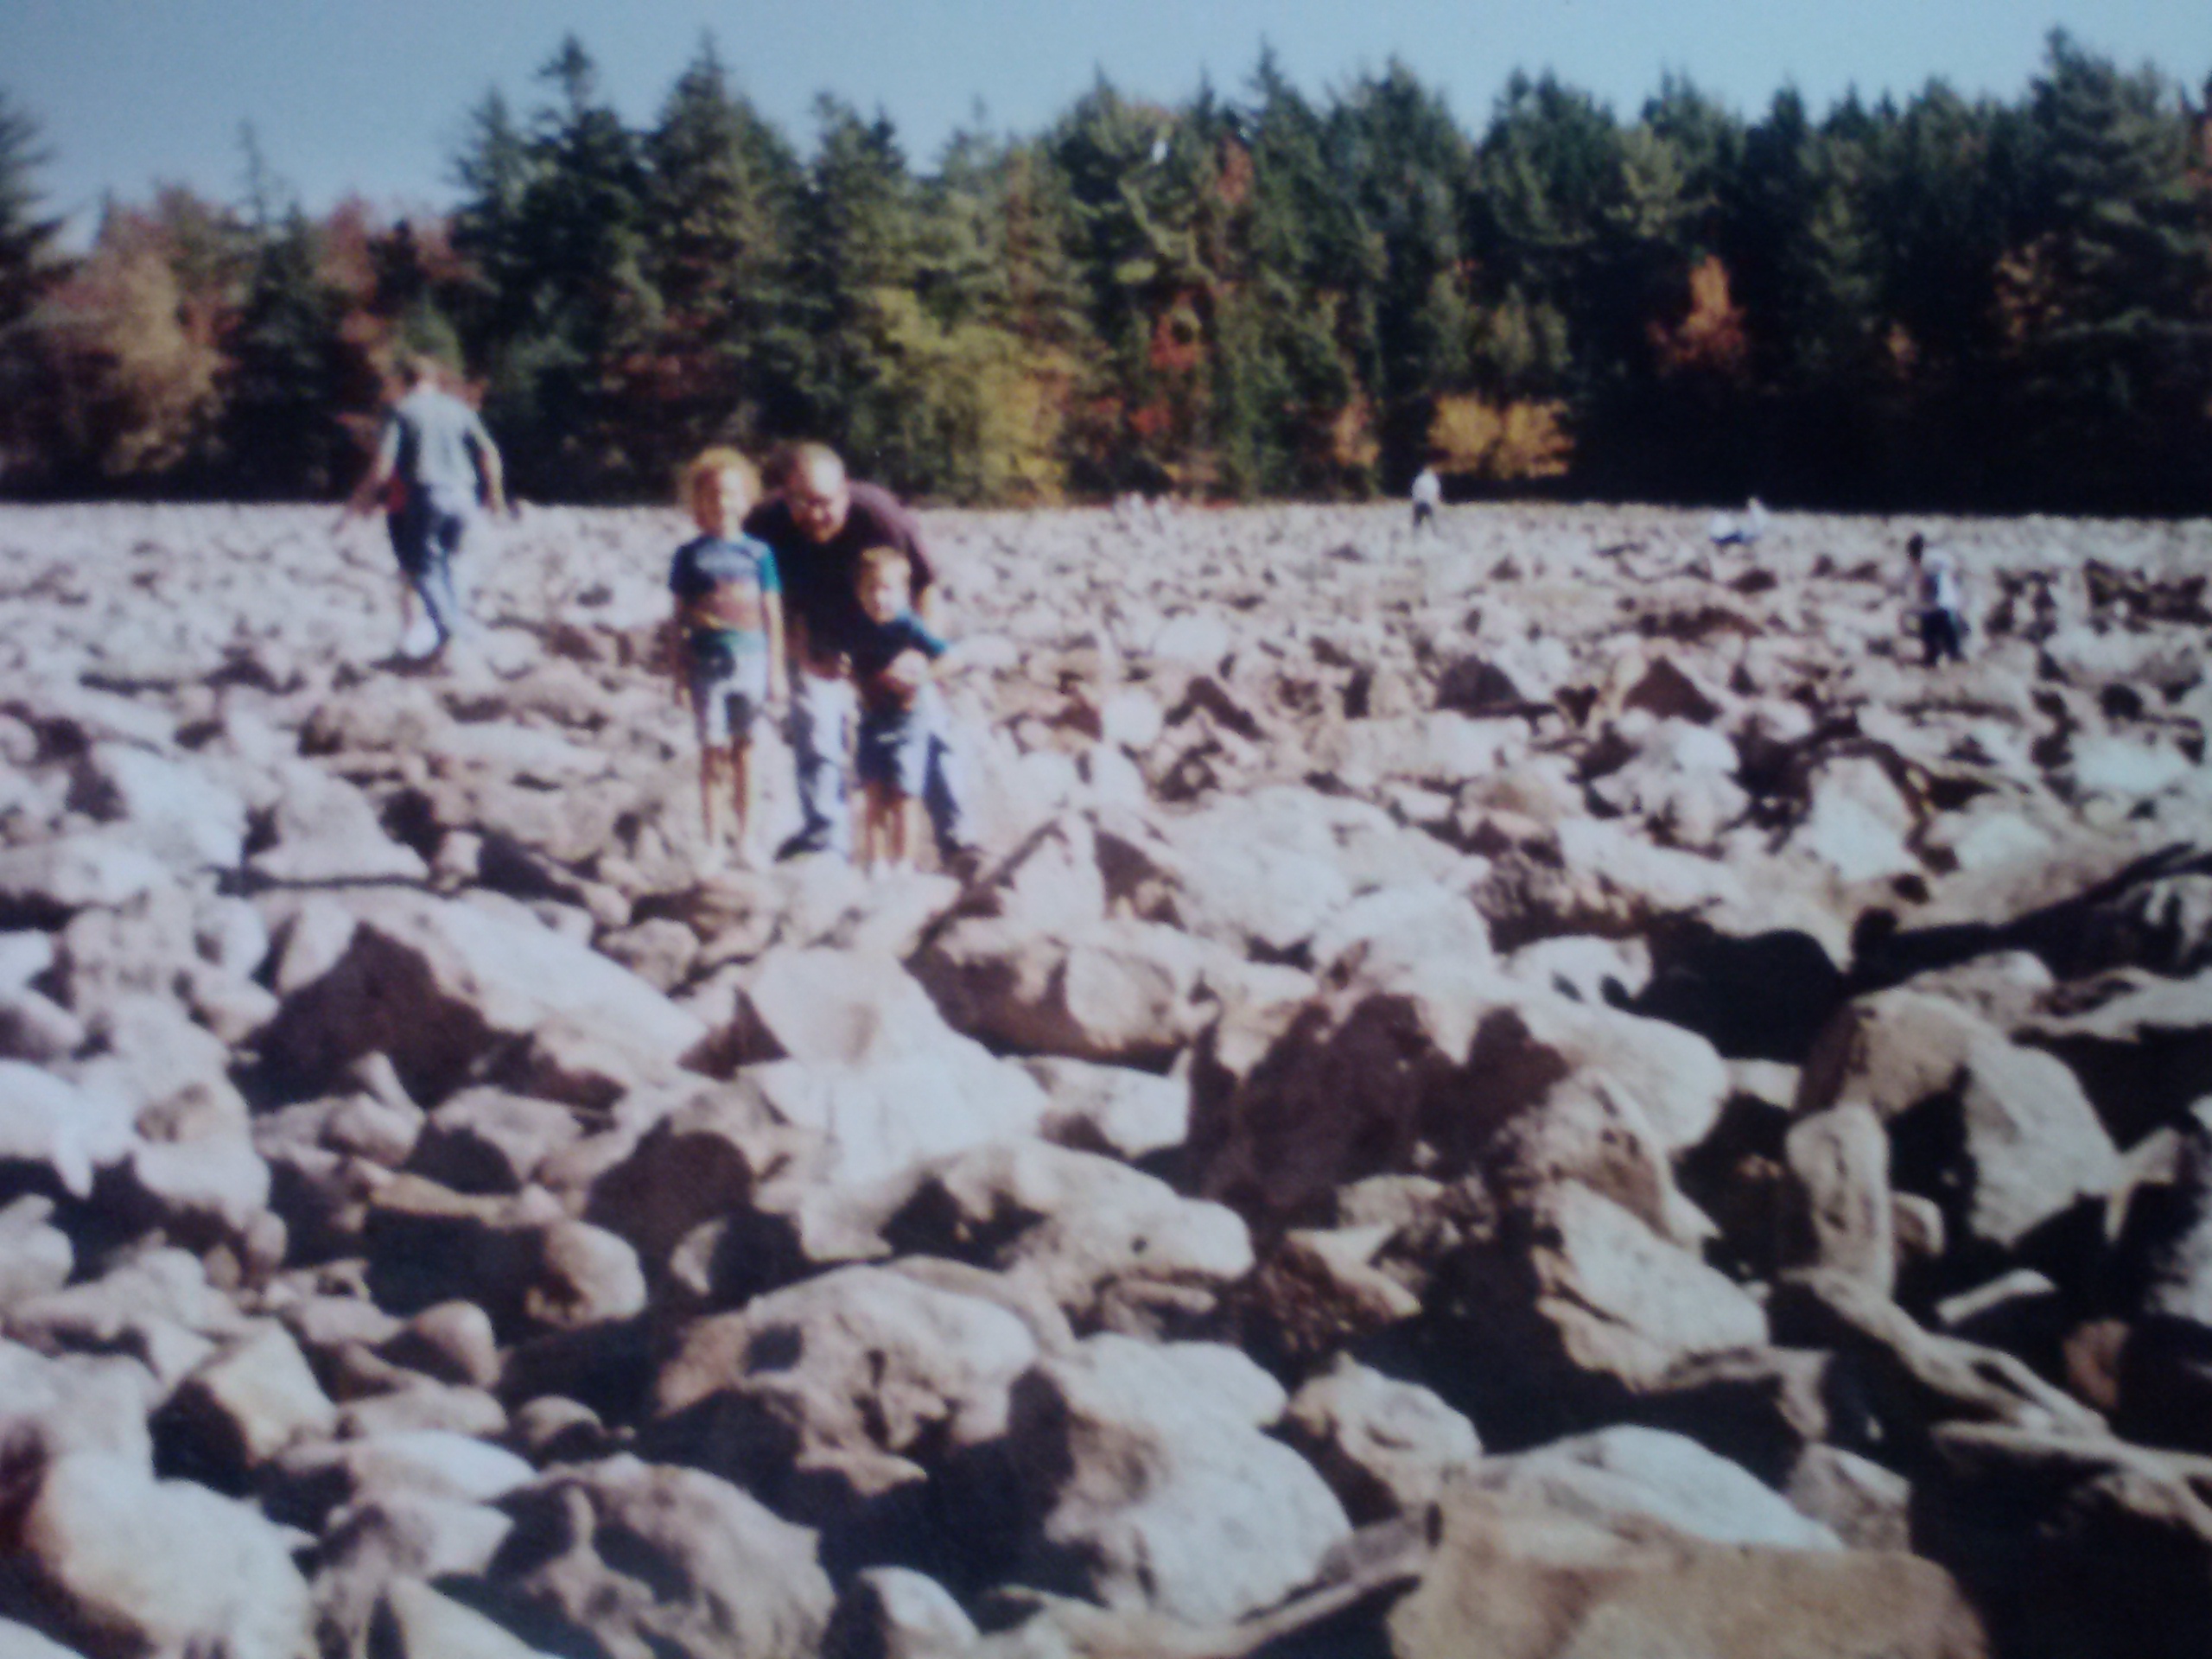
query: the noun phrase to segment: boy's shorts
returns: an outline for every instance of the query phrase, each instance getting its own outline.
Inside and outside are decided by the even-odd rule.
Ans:
[[[861,784],[881,788],[904,799],[923,795],[934,747],[943,741],[944,723],[932,688],[925,688],[913,708],[893,711],[864,710],[858,724],[855,757],[855,771]]]
[[[695,664],[690,675],[690,688],[701,747],[718,749],[747,742],[768,694],[765,663],[755,668],[743,664],[720,673],[708,672]]]

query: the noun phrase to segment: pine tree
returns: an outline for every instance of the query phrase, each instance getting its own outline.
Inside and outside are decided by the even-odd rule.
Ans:
[[[916,266],[916,199],[894,130],[885,118],[866,122],[849,106],[824,94],[815,105],[819,135],[800,200],[793,266],[798,320],[807,337],[797,402],[804,430],[842,447],[857,469],[912,487],[912,477],[899,477],[907,458],[899,435],[900,414],[888,385],[888,364],[880,349],[890,308],[900,294],[911,300]]]
[[[637,139],[600,98],[594,60],[572,35],[538,73],[556,96],[537,112],[518,154],[491,105],[465,165],[480,175],[493,295],[486,416],[508,448],[515,477],[524,488],[605,497],[664,488],[639,440],[652,399],[640,361],[659,327],[662,302],[646,271],[646,173]]]
[[[327,496],[353,467],[352,442],[340,420],[347,388],[346,350],[340,332],[346,299],[320,274],[317,232],[296,205],[266,236],[243,313],[229,343],[229,368],[225,378],[222,438],[232,486],[255,499],[295,495]]]
[[[2046,69],[2032,87],[2026,115],[2025,194],[2015,243],[2000,266],[1999,306],[2017,372],[2022,424],[2018,449],[2031,478],[2064,480],[2072,503],[2104,507],[2188,499],[2212,480],[2206,403],[2212,391],[2212,324],[2203,298],[2212,289],[2212,199],[2204,174],[2192,164],[2193,122],[2155,72],[2126,74],[2057,32],[2050,39]]]
[[[38,149],[36,124],[0,92],[0,488],[10,485],[20,471],[36,470],[48,461],[37,441],[42,423],[35,408],[41,382],[37,340],[28,323],[38,299],[60,272],[52,248],[60,222],[41,216],[35,172],[44,158]]]
[[[1332,114],[1331,143],[1337,174],[1358,217],[1361,238],[1369,244],[1370,281],[1351,321],[1360,375],[1378,411],[1375,429],[1381,445],[1382,482],[1400,489],[1422,463],[1436,396],[1464,365],[1466,340],[1449,338],[1453,318],[1465,319],[1464,187],[1472,159],[1469,145],[1440,98],[1425,88],[1402,63],[1392,60],[1382,76],[1361,81]]]
[[[664,467],[710,440],[752,442],[791,416],[791,393],[773,349],[774,332],[789,306],[790,221],[799,181],[797,159],[747,100],[733,92],[713,42],[706,41],[677,82],[643,148],[649,175],[646,270],[664,313],[652,352],[653,425]]]

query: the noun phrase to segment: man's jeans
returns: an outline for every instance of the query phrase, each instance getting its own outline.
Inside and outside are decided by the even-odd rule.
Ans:
[[[850,856],[851,830],[846,775],[856,709],[855,690],[849,679],[816,675],[793,664],[790,729],[804,822],[801,836],[842,856]],[[948,743],[934,744],[922,799],[930,817],[940,856],[948,856],[968,843],[963,780],[955,752]]]
[[[437,632],[441,649],[463,630],[464,616],[455,588],[452,563],[467,535],[473,514],[436,503],[423,493],[416,492],[399,512],[389,516],[388,527],[397,560],[423,603]]]

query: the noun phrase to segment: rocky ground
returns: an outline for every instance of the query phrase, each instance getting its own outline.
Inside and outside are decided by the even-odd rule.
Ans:
[[[651,667],[671,515],[539,511],[486,538],[474,658],[428,675],[388,660],[397,606],[380,539],[317,508],[0,511],[0,1655],[843,1659],[1395,1655],[1401,1659],[1828,1659],[2198,1656],[2212,1627],[2212,690],[2205,671],[2212,526],[1775,518],[1756,546],[1713,548],[1700,514],[1461,507],[1416,541],[1396,508],[932,517],[971,664],[953,690],[989,853],[982,874],[867,883],[835,863],[717,871],[700,857],[688,723]],[[1924,671],[1898,625],[1898,546],[1918,526],[1961,556],[1980,625],[1966,665]],[[789,760],[769,744],[771,830],[791,824]]]

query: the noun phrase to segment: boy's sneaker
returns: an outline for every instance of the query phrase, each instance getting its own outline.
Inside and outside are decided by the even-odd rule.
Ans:
[[[803,829],[780,843],[776,853],[777,861],[784,861],[806,855],[826,853],[832,850],[831,837],[828,829]]]
[[[420,662],[427,659],[440,651],[442,642],[435,622],[426,616],[418,616],[402,635],[394,653],[404,659]]]
[[[980,846],[971,842],[963,842],[941,849],[939,862],[942,871],[959,881],[963,887],[973,883],[982,874],[985,856]]]

